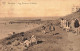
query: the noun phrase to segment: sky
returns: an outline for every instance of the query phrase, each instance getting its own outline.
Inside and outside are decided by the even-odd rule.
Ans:
[[[3,0],[0,0],[0,17],[50,17],[63,16],[67,15],[72,13],[71,10],[74,4],[76,7],[78,5],[79,7],[80,3],[80,0],[5,0],[7,1]]]

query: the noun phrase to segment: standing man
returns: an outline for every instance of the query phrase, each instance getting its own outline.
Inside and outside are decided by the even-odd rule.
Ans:
[[[61,27],[63,27],[63,17],[61,20]]]
[[[79,21],[76,19],[75,18],[74,27],[76,28],[77,34],[78,36],[79,30],[78,31],[79,26]]]

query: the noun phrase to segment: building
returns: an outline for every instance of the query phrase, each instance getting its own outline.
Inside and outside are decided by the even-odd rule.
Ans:
[[[73,5],[72,9],[72,13],[77,12],[79,9],[80,11],[80,6],[75,6]]]

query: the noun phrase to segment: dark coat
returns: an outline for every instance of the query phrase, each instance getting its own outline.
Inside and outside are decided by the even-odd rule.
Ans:
[[[79,27],[79,21],[76,19],[74,23],[74,27],[77,28]]]

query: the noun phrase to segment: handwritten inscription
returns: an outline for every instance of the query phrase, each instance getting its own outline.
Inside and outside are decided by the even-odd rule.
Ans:
[[[10,4],[15,5],[16,4],[20,5],[27,4],[38,4],[35,2],[17,2],[19,3],[13,2],[2,2],[2,4]]]

